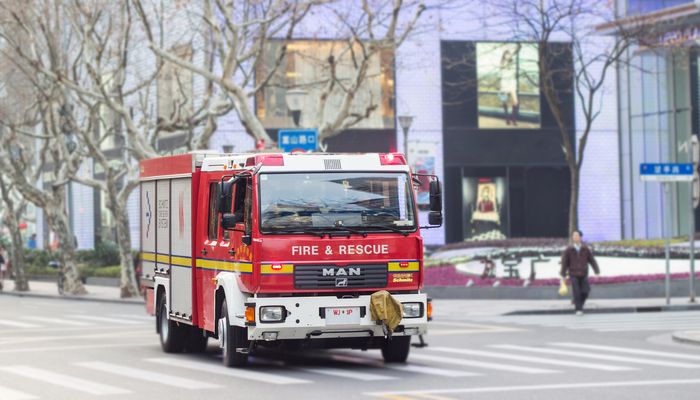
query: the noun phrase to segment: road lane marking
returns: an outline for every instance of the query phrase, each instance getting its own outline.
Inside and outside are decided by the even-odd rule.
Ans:
[[[117,387],[91,381],[67,375],[56,373],[50,370],[21,365],[6,367],[0,367],[2,371],[35,380],[95,395],[126,394],[131,393],[130,391]]]
[[[253,371],[242,369],[231,369],[227,368],[223,365],[200,361],[194,361],[182,358],[152,358],[145,361],[171,366],[215,374],[244,379],[248,379],[253,380],[280,385],[285,384],[300,384],[311,383],[311,381],[300,379],[287,377],[272,373],[266,373]]]
[[[306,372],[340,377],[364,381],[370,381],[391,380],[397,378],[371,373],[357,372],[339,368],[319,367],[302,367],[294,369]]]
[[[579,348],[579,349],[584,348],[594,350],[612,351],[614,352],[643,355],[656,356],[671,358],[683,359],[700,361],[700,356],[666,352],[660,351],[646,350],[612,346],[587,344],[583,343],[565,342],[548,343],[553,346]]]
[[[110,363],[95,361],[97,362],[85,362],[75,363],[75,365],[86,368],[118,375],[134,379],[147,381],[174,387],[191,390],[221,388],[221,385],[212,384],[182,377],[155,372],[143,369],[128,367]]]
[[[489,362],[472,360],[458,359],[447,357],[419,354],[412,354],[410,357],[414,359],[429,361],[434,361],[439,363],[450,364],[473,367],[506,371],[529,374],[535,374],[558,373],[559,371],[537,368],[516,366],[509,364],[501,364]]]
[[[536,391],[574,389],[599,388],[631,387],[660,386],[687,385],[700,385],[700,379],[688,379],[684,380],[678,379],[679,380],[637,381],[594,382],[584,383],[575,383],[532,385],[508,386],[500,386],[478,387],[428,390],[404,391],[366,392],[362,394],[375,397],[396,396],[415,396],[428,394],[429,395],[434,394],[438,395],[443,394],[495,393],[500,392],[513,392]]]
[[[82,326],[80,327],[89,326],[93,326],[94,324],[86,322],[78,321],[74,321],[58,318],[47,317],[35,316],[23,316],[22,319],[38,322],[51,323],[60,325],[77,326]]]
[[[103,322],[121,324],[127,324],[131,325],[142,324],[144,323],[138,321],[121,319],[105,317],[94,316],[84,315],[71,315],[72,318],[76,318],[86,320],[98,322]]]
[[[671,361],[658,360],[615,355],[601,354],[594,354],[582,351],[574,351],[547,349],[542,349],[540,350],[550,352],[553,354],[584,358],[588,358],[627,363],[643,364],[688,369],[700,368],[700,364],[693,364]]]
[[[615,366],[593,363],[546,358],[534,356],[528,356],[505,353],[501,353],[488,351],[472,350],[455,348],[439,347],[435,347],[428,350],[443,352],[478,356],[534,363],[581,368],[609,371],[617,371],[632,370],[633,368],[619,366]],[[523,349],[529,349],[525,347]]]
[[[0,319],[0,326],[6,326],[14,328],[40,328],[41,326],[39,325],[17,321],[7,320]]]
[[[17,391],[1,386],[0,387],[0,399],[5,400],[28,400],[35,399],[38,397],[29,394]]]

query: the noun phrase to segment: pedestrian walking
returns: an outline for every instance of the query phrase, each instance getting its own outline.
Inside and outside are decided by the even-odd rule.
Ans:
[[[7,271],[7,265],[5,257],[5,251],[4,247],[0,246],[0,291],[3,290],[3,286],[5,275]]]
[[[565,280],[567,273],[570,278],[573,294],[576,315],[583,315],[583,308],[590,291],[590,285],[588,279],[588,269],[590,264],[596,275],[600,275],[600,270],[591,250],[582,241],[582,232],[578,230],[574,230],[571,236],[571,244],[563,251],[561,262],[561,275]]]

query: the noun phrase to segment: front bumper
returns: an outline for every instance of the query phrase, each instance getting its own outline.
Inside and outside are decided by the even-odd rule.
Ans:
[[[381,325],[371,320],[370,305],[370,295],[365,295],[355,298],[337,298],[332,296],[249,298],[249,304],[255,304],[255,315],[260,316],[260,307],[269,306],[284,306],[288,313],[286,319],[282,322],[263,322],[256,320],[255,325],[248,326],[248,340],[265,340],[264,333],[268,333],[267,337],[269,341],[269,333],[275,332],[276,340],[299,339],[321,339],[344,338],[373,337],[383,337],[384,333]],[[392,295],[400,303],[418,302],[423,304],[423,316],[415,318],[403,318],[399,326],[392,335],[397,336],[427,334],[427,295],[422,294],[406,294]],[[364,311],[361,315],[359,324],[347,325],[328,325],[324,309],[328,307],[357,307]]]

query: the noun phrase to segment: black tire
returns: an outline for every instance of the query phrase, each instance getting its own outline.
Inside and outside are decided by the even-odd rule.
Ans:
[[[185,346],[185,350],[190,353],[202,353],[206,351],[208,342],[208,337],[204,334],[203,330],[193,326],[189,331]]]
[[[390,363],[405,363],[410,351],[410,346],[411,336],[396,336],[389,340],[387,339],[382,346],[381,351],[385,362]]]
[[[189,326],[182,325],[175,321],[169,319],[168,314],[167,305],[165,299],[161,298],[159,302],[159,308],[158,317],[160,340],[163,351],[167,353],[179,353],[183,351],[185,346],[185,338],[186,340]]]
[[[223,326],[224,332],[219,331],[218,334],[223,336],[223,346],[222,350],[223,360],[223,364],[228,367],[241,367],[247,365],[248,355],[246,354],[237,352],[236,348],[245,348],[249,347],[249,342],[247,339],[245,329],[240,327],[230,325],[226,301],[224,300],[221,309],[221,317],[225,320]]]

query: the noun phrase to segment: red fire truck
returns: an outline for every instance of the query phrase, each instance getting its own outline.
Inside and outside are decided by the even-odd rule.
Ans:
[[[411,336],[425,334],[432,307],[423,291],[423,247],[413,186],[416,181],[402,154],[271,154],[267,153],[237,154],[192,153],[145,160],[140,164],[141,243],[142,283],[145,288],[148,312],[156,317],[156,327],[164,352],[201,352],[206,348],[208,337],[218,338],[225,366],[245,365],[248,355],[259,347],[280,347],[284,350],[310,348],[380,348],[387,362],[405,362],[409,351]],[[403,318],[390,337],[370,315],[370,295],[384,289],[403,305]],[[431,202],[428,227],[442,224],[440,184],[435,177],[430,184]]]

